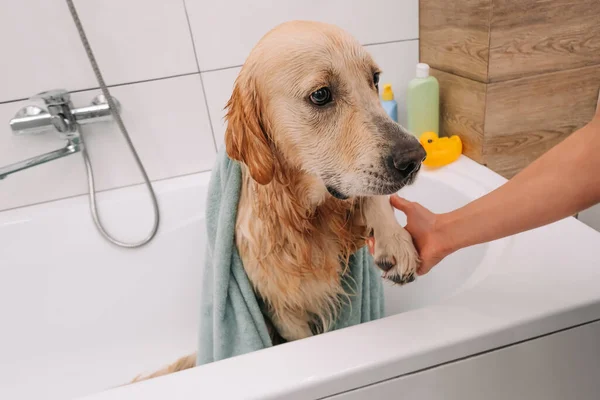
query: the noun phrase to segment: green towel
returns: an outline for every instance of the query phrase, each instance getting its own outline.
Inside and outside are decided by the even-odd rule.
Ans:
[[[207,235],[206,263],[204,271],[201,305],[199,339],[196,364],[201,365],[273,346],[261,309],[236,248],[234,231],[242,181],[240,164],[228,157],[224,148],[221,148],[212,172],[207,201],[206,219]],[[365,246],[350,257],[349,277],[345,277],[344,284],[348,293],[354,293],[339,314],[334,329],[339,329],[380,318],[384,316],[384,306],[381,274],[374,265],[373,260]]]

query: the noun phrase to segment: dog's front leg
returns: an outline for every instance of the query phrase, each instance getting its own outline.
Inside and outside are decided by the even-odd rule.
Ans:
[[[414,246],[411,236],[399,223],[396,219],[388,196],[372,196],[365,198],[363,208],[367,226],[372,230],[375,241],[374,258],[378,267],[384,271],[384,277],[398,284],[405,284],[415,280],[418,263],[418,253]]]

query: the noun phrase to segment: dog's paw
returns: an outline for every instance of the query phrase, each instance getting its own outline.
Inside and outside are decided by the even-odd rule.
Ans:
[[[419,262],[418,253],[414,246],[410,235],[402,226],[398,226],[392,231],[383,231],[375,234],[375,242],[374,257],[376,265],[384,272],[383,277],[393,283],[403,285],[412,282],[416,279],[416,272]]]

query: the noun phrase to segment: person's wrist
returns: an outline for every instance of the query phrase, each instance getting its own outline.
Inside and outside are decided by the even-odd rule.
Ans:
[[[460,243],[452,229],[453,224],[452,221],[452,215],[448,213],[444,214],[438,214],[431,234],[431,240],[440,256],[444,257],[460,249]]]

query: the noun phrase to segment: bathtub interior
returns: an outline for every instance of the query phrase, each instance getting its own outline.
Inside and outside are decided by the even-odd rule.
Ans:
[[[46,398],[70,398],[100,391],[126,383],[140,373],[152,371],[181,356],[193,352],[196,345],[197,317],[204,252],[204,203],[209,174],[203,173],[159,182],[155,185],[163,215],[161,230],[156,240],[146,247],[138,250],[126,250],[113,247],[100,238],[89,217],[87,198],[83,196],[6,212],[0,214],[0,242],[8,244],[0,257],[0,312],[5,320],[0,349],[3,360],[0,366],[0,397],[13,399]],[[488,251],[488,244],[467,249],[448,258],[432,273],[405,287],[386,285],[385,291],[388,316],[442,301],[455,293],[476,270]],[[146,198],[145,188],[136,186],[102,193],[99,202],[103,216],[113,230],[132,238],[143,235],[149,225],[150,207],[143,204]],[[464,204],[483,193],[484,189],[470,182],[470,190],[457,190],[451,179],[464,179],[425,170],[413,187],[404,188],[401,194],[438,212],[448,211]]]
[[[406,286],[400,287],[389,284],[384,285],[386,305],[386,315],[392,315],[440,302],[447,298],[460,289],[469,279],[484,259],[490,248],[494,244],[483,244],[464,249],[447,257],[427,275],[419,277],[416,281]],[[403,188],[398,194],[410,201],[417,202],[437,213],[449,212],[464,205],[475,198],[445,182],[434,173],[425,171],[418,179],[415,185]],[[396,217],[402,225],[406,225],[406,217],[401,211],[396,211]]]

